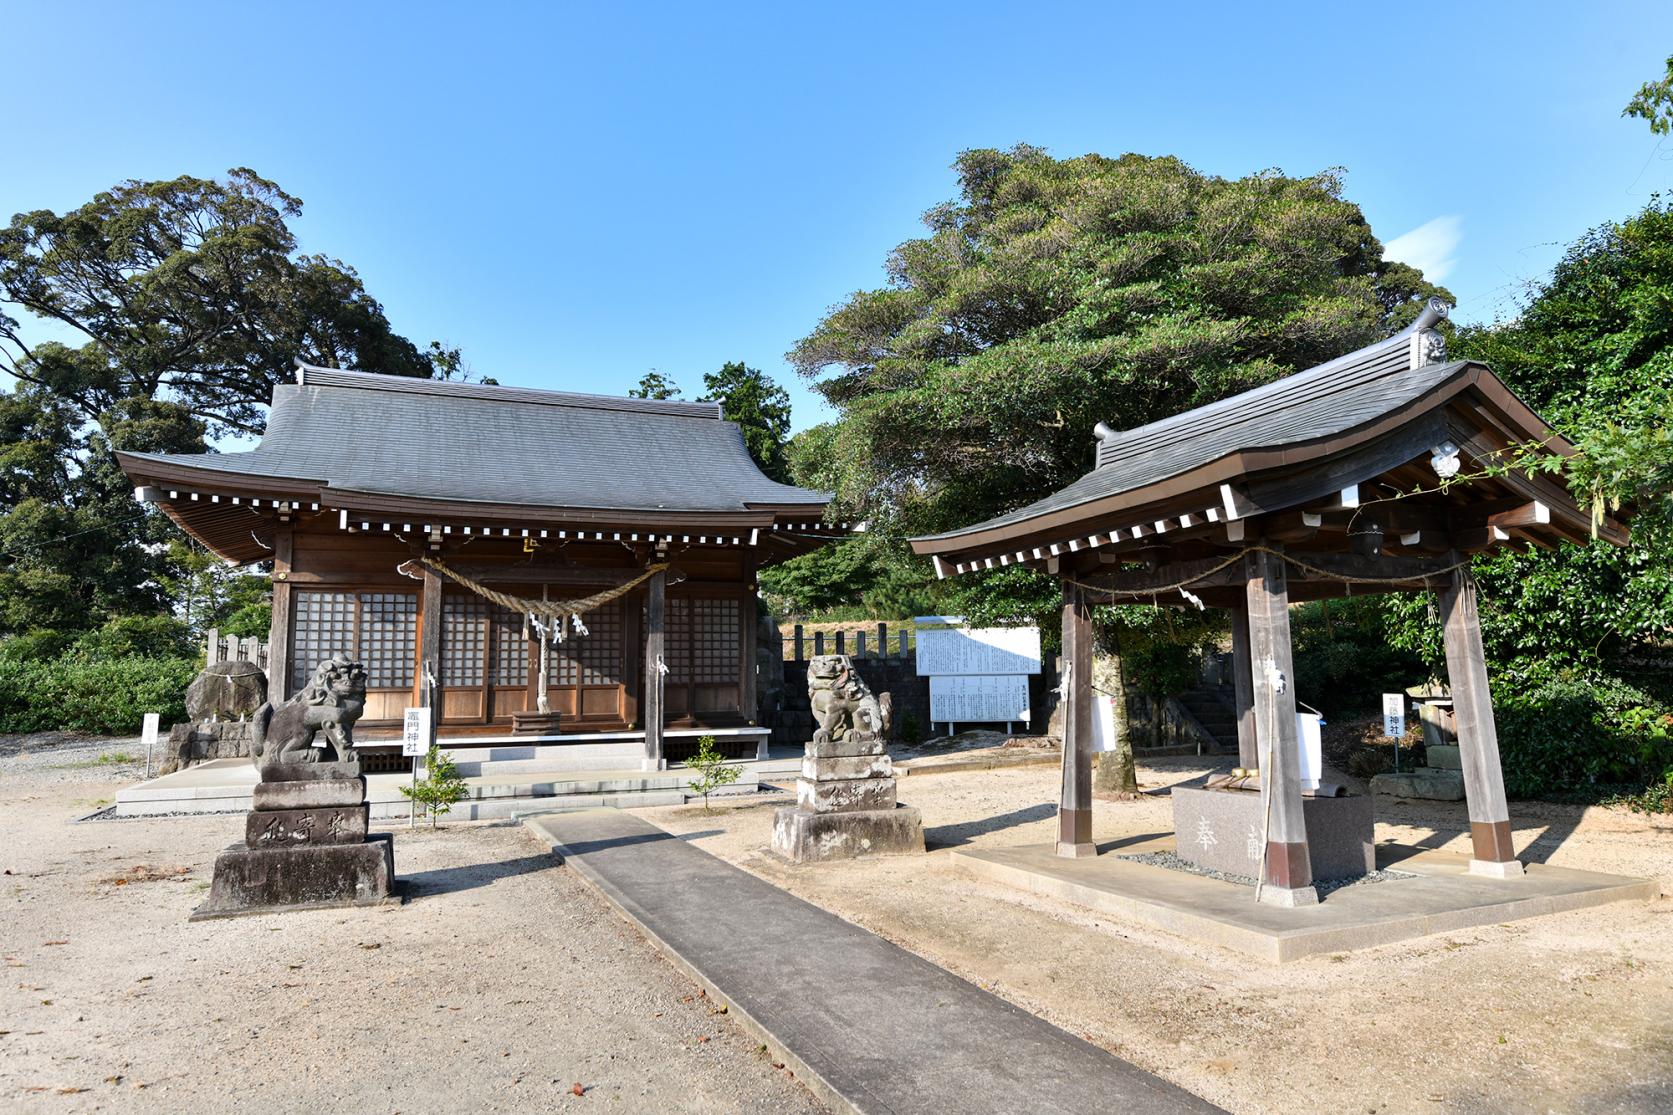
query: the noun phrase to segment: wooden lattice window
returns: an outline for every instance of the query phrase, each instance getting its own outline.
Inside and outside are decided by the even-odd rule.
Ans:
[[[690,601],[690,672],[692,681],[699,684],[722,684],[737,682],[739,675],[740,647],[739,603],[736,599],[695,598]]]
[[[294,623],[293,628],[291,690],[299,691],[306,687],[313,674],[322,662],[336,655],[354,655],[356,648],[356,602],[354,594],[341,592],[298,591],[293,596]]]
[[[529,681],[529,641],[525,629],[525,620],[521,613],[496,605],[492,613],[494,653],[490,669],[491,683],[496,686],[526,686]]]
[[[666,607],[665,661],[669,669],[667,684],[729,684],[738,681],[740,652],[739,602],[733,598],[669,598]]]
[[[414,651],[417,635],[418,599],[416,594],[394,593],[361,593],[358,599],[360,611],[359,656],[367,670],[368,688],[411,688],[414,681]]]
[[[303,689],[322,661],[340,654],[363,662],[367,668],[367,688],[408,688],[413,684],[418,602],[416,594],[330,592],[301,590],[293,596],[292,666],[291,689]]]
[[[451,597],[444,597],[441,637],[441,685],[453,687],[481,687],[484,683],[486,651],[489,644],[490,606],[487,601],[474,597]]]
[[[616,685],[621,683],[624,658],[624,605],[619,601],[607,603],[582,617],[588,633],[584,635],[577,634],[571,626],[563,643],[553,645],[553,684],[566,686],[583,685]]]

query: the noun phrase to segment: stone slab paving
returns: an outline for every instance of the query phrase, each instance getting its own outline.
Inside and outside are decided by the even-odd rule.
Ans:
[[[524,823],[748,1028],[752,1029],[819,1097],[841,1110],[871,1113],[1078,1113],[1156,1115],[1220,1110],[845,920],[840,919],[627,813],[601,810],[530,818]]]
[[[1050,844],[991,849],[955,849],[948,854],[955,865],[978,876],[1138,922],[1273,962],[1376,946],[1433,934],[1626,900],[1652,901],[1660,892],[1657,881],[1533,863],[1522,877],[1502,879],[1469,874],[1469,857],[1388,844],[1377,846],[1377,864],[1417,876],[1338,889],[1316,906],[1291,908],[1255,903],[1254,888],[1120,857],[1175,849],[1172,836],[1100,844],[1099,856],[1074,859],[1059,858]]]

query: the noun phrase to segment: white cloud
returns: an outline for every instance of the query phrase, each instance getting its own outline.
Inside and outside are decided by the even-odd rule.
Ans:
[[[1429,281],[1438,283],[1444,281],[1456,264],[1454,253],[1463,237],[1461,216],[1450,215],[1435,218],[1387,242],[1384,248],[1384,258],[1405,263],[1420,269]]]

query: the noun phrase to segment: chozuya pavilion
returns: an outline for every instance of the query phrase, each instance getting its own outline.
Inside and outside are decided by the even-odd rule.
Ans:
[[[717,403],[645,400],[385,376],[299,365],[295,383],[277,386],[264,438],[250,451],[195,455],[119,453],[139,500],[158,505],[189,534],[232,565],[272,560],[271,695],[275,701],[299,689],[322,660],[342,651],[368,667],[368,705],[356,733],[362,745],[398,740],[402,710],[428,701],[427,666],[436,676],[442,742],[578,745],[575,761],[590,767],[659,769],[665,765],[664,741],[686,748],[697,734],[714,734],[735,753],[764,754],[769,730],[757,715],[755,578],[758,567],[796,555],[847,528],[823,522],[828,495],[774,482],[761,473]],[[546,624],[515,606],[521,600],[585,601],[584,616]]]
[[[1433,299],[1409,328],[1381,342],[1242,394],[1134,430],[1097,429],[1096,468],[1057,493],[993,519],[912,543],[944,579],[1017,564],[1060,578],[1067,709],[1057,852],[1063,856],[1091,856],[1091,604],[1116,600],[1224,608],[1231,611],[1241,767],[1263,769],[1259,781],[1267,825],[1260,863],[1261,900],[1291,906],[1316,901],[1300,779],[1287,605],[1293,602],[1376,592],[1438,591],[1473,845],[1472,873],[1502,877],[1523,872],[1514,853],[1480,633],[1470,555],[1498,548],[1545,547],[1592,537],[1592,518],[1557,477],[1499,469],[1511,448],[1539,443],[1556,455],[1575,451],[1482,364],[1445,360],[1444,338],[1433,328],[1449,311]],[[1599,537],[1623,546],[1629,535],[1622,523],[1605,517],[1596,526]]]

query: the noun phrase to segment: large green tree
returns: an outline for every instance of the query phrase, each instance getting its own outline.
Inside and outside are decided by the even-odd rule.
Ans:
[[[259,432],[273,387],[293,376],[293,359],[401,375],[463,374],[458,351],[435,344],[425,353],[396,333],[351,268],[325,256],[300,254],[287,221],[301,213],[301,202],[251,171],[237,168],[222,180],[127,181],[64,214],[44,210],[19,214],[0,233],[0,370],[15,380],[15,390],[0,394],[0,634],[37,628],[70,631],[98,626],[115,614],[154,612],[174,603],[170,590],[190,580],[179,533],[165,519],[135,506],[113,451],[203,452],[208,438]],[[73,340],[38,340],[44,333]]]
[[[0,370],[57,393],[90,420],[127,399],[169,399],[206,423],[210,434],[259,432],[262,412],[276,384],[293,376],[293,359],[397,375],[431,376],[432,360],[392,330],[379,304],[367,294],[353,268],[325,256],[301,254],[286,220],[300,216],[302,202],[252,171],[240,167],[221,180],[184,177],[166,181],[122,183],[70,212],[35,211],[16,215],[0,235],[0,301],[78,337],[79,344],[28,344],[18,320],[0,315]]]
[[[1409,266],[1388,261],[1359,208],[1343,198],[1341,178],[1334,171],[1300,179],[1269,171],[1234,180],[1202,174],[1174,158],[1084,156],[1060,161],[1033,147],[966,151],[958,157],[959,196],[924,215],[929,235],[901,244],[887,259],[887,285],[851,295],[790,351],[790,360],[842,414],[817,440],[825,453],[805,467],[886,537],[953,528],[1033,501],[1084,473],[1092,463],[1096,421],[1127,429],[1251,387],[1366,344],[1402,327],[1436,289]],[[1050,595],[1008,574],[959,584],[960,608],[980,613],[984,599],[1032,614]]]

